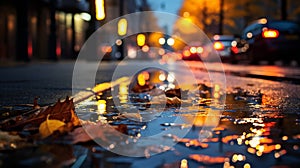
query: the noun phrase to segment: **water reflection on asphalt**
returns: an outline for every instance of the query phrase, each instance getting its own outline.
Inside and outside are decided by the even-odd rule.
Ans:
[[[212,106],[212,102],[222,97],[222,95],[206,97],[202,97],[198,100],[186,100],[182,99],[179,107],[174,106],[162,108],[148,107],[149,95],[138,95],[140,99],[145,98],[144,102],[140,100],[129,104],[127,84],[112,89],[119,93],[117,99],[113,98],[111,94],[111,90],[106,91],[97,98],[91,99],[80,104],[76,107],[79,115],[85,116],[87,120],[106,122],[112,125],[126,125],[126,134],[133,136],[137,142],[142,137],[146,137],[161,133],[165,134],[154,141],[160,142],[171,140],[176,143],[175,146],[156,146],[145,143],[143,148],[133,148],[127,150],[138,150],[145,149],[145,157],[139,158],[134,158],[115,155],[106,159],[107,163],[117,166],[127,162],[128,167],[139,167],[149,165],[148,167],[197,167],[201,166],[208,167],[258,167],[265,166],[269,167],[276,166],[296,167],[294,165],[300,164],[300,128],[300,112],[289,112],[288,107],[281,108],[274,102],[270,101],[274,98],[270,92],[266,94],[259,91],[252,91],[237,87],[231,88],[226,94],[226,104],[218,117],[208,115],[210,111],[219,109],[215,106]],[[169,133],[170,131],[187,130],[187,134],[182,137]],[[114,100],[119,100],[116,107]],[[208,128],[210,129],[203,129],[204,126]],[[291,111],[296,111],[292,107]],[[214,125],[215,121],[219,124]],[[211,127],[208,126],[212,123]]]

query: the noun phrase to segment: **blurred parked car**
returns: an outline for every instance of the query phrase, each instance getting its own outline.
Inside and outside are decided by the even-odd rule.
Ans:
[[[249,46],[246,52],[249,57],[249,60],[253,63],[257,63],[260,61],[268,61],[269,63],[273,63],[278,60],[287,61],[295,60],[299,62],[300,58],[297,53],[299,52],[300,40],[300,27],[298,23],[290,20],[270,20],[263,18],[253,22],[245,28],[242,35],[242,39],[246,41]]]
[[[182,60],[197,60],[197,61],[201,60],[200,57],[203,51],[203,47],[202,47],[198,45],[194,45],[192,46],[188,46],[184,47],[184,49],[182,51]]]
[[[217,58],[220,58],[222,62],[231,62],[232,60],[232,54],[231,47],[232,49],[232,44],[236,38],[234,35],[214,35],[211,41],[211,43],[206,44],[203,50],[202,57],[200,58],[210,61],[216,61]]]

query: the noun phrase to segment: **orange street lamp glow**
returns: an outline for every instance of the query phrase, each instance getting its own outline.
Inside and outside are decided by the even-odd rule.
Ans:
[[[121,36],[126,35],[127,31],[127,20],[123,18],[119,20],[118,25],[118,34]]]
[[[95,0],[96,17],[97,20],[103,20],[105,17],[104,1],[105,0]]]

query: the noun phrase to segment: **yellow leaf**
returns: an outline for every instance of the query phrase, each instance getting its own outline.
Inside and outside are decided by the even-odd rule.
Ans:
[[[40,124],[39,128],[39,132],[42,138],[45,138],[52,134],[53,132],[57,130],[61,127],[65,125],[65,123],[59,120],[55,120],[49,119],[49,115],[48,114],[46,121],[44,121],[44,122]]]

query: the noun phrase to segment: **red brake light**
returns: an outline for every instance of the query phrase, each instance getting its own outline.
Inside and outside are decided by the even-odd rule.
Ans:
[[[238,47],[235,46],[230,49],[234,52],[233,53],[237,54],[239,51]]]
[[[279,31],[274,29],[267,29],[263,31],[262,34],[263,38],[277,38],[279,35]]]
[[[221,42],[217,41],[216,43],[215,41],[213,45],[214,49],[219,50],[223,50],[224,48],[224,46]]]

